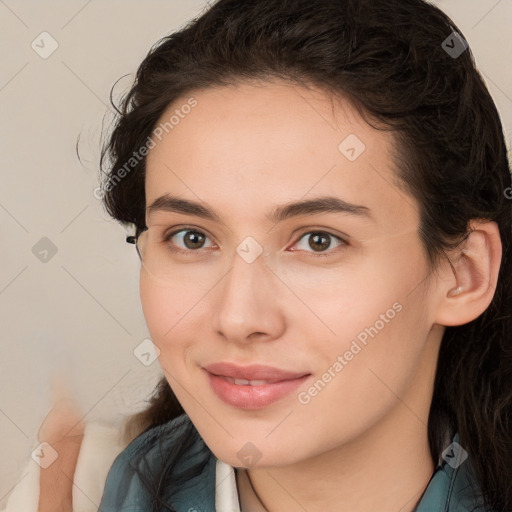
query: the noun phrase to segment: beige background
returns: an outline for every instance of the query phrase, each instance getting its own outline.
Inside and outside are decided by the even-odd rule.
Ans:
[[[99,420],[118,424],[123,415],[142,408],[159,375],[158,362],[146,367],[134,355],[133,350],[148,336],[138,298],[138,260],[134,247],[125,243],[125,230],[109,218],[92,192],[97,187],[100,132],[104,115],[108,126],[110,88],[119,77],[130,74],[117,85],[120,93],[129,86],[134,71],[152,44],[196,15],[206,6],[205,0],[124,0],[40,1],[0,0],[0,43],[2,52],[0,74],[0,155],[1,180],[0,191],[0,323],[1,329],[0,384],[0,508],[21,477],[21,465],[29,459],[39,426],[49,408],[49,378],[59,369],[67,372],[69,384],[88,421]],[[501,113],[509,146],[512,127],[512,36],[512,0],[439,0],[435,3],[450,15],[466,36]],[[45,236],[58,251],[44,263],[31,250]],[[58,49],[45,60],[30,46],[34,40],[40,52],[49,50],[51,41],[46,37],[43,49],[39,35],[46,30],[57,43]],[[77,160],[75,146],[79,135],[82,164]]]

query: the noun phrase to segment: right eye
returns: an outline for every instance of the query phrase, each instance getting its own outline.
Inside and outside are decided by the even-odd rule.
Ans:
[[[163,243],[167,244],[170,250],[177,253],[189,255],[194,252],[199,252],[199,249],[203,249],[205,240],[210,238],[202,232],[191,228],[181,228],[180,230],[174,231],[164,236]],[[177,242],[173,241],[174,238]]]

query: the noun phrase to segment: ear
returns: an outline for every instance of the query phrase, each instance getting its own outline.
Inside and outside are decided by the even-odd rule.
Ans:
[[[498,227],[495,222],[476,219],[469,222],[470,234],[465,242],[448,256],[451,265],[445,265],[441,271],[444,275],[439,289],[440,295],[434,322],[446,326],[454,326],[466,324],[476,318],[485,311],[491,302],[495,292],[502,255],[502,246]]]

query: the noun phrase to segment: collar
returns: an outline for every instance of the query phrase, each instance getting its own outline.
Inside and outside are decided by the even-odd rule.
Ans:
[[[137,437],[116,458],[108,474],[99,510],[103,512],[117,512],[121,511],[144,512],[152,509],[151,495],[140,480],[134,469],[150,470],[150,474],[159,472],[166,462],[165,455],[180,445],[180,439],[191,426],[191,421],[185,414],[165,424],[155,427]],[[234,468],[216,458],[194,428],[195,435],[192,446],[187,452],[187,456],[181,458],[177,468],[179,473],[185,473],[201,460],[205,463],[200,473],[185,479],[176,485],[167,498],[177,512],[187,512],[192,509],[201,512],[240,512],[238,493]],[[472,510],[474,512],[489,512],[480,502],[476,502],[473,494],[479,490],[474,478],[469,459],[464,459],[466,454],[460,445],[458,434],[454,435],[451,443],[443,453],[444,457],[442,461],[436,468],[414,512],[460,512]]]
[[[442,461],[435,470],[414,512],[429,512],[433,510],[443,512],[459,511],[490,512],[484,506],[482,498],[478,498],[480,491],[467,453],[459,443],[459,436],[457,432],[453,437],[451,443],[442,453]]]

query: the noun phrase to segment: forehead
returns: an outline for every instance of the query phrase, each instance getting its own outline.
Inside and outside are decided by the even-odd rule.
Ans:
[[[416,202],[397,187],[392,155],[393,143],[392,133],[377,130],[368,125],[349,102],[340,97],[333,97],[321,90],[278,82],[244,83],[235,86],[215,87],[195,91],[173,102],[162,115],[157,126],[159,136],[152,135],[155,145],[148,153],[146,179],[146,201],[148,205],[157,198],[166,193],[204,202],[240,219],[260,213],[262,220],[270,206],[318,195],[336,195],[347,201],[368,206],[380,216],[397,217],[402,221],[416,220]]]

